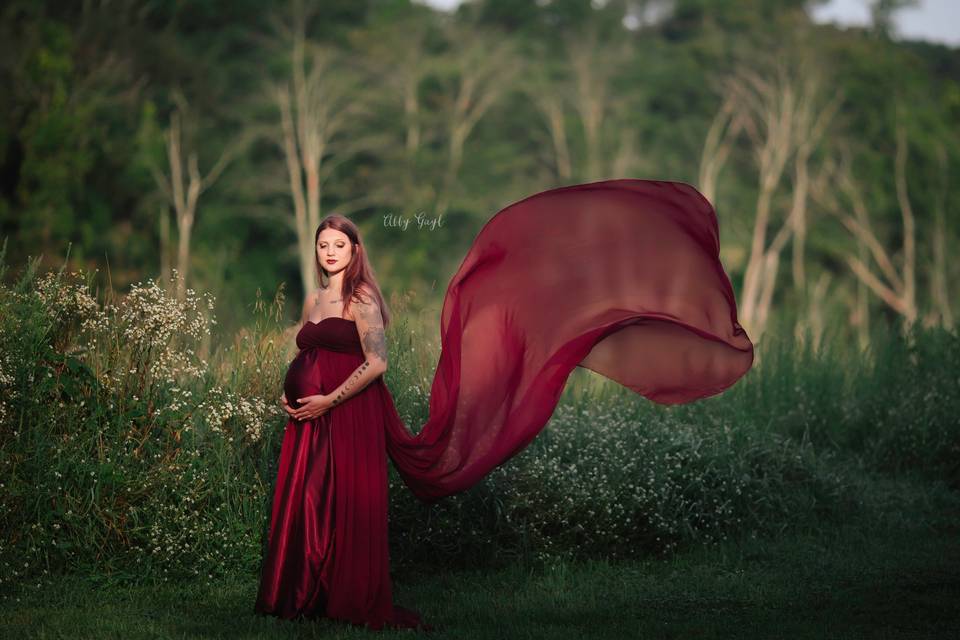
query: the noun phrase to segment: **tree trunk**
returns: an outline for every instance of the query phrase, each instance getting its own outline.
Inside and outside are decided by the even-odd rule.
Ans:
[[[517,64],[512,59],[514,54],[512,45],[506,40],[491,34],[450,26],[448,36],[454,46],[453,58],[456,68],[456,90],[449,104],[448,118],[448,162],[439,199],[436,207],[438,215],[446,213],[461,168],[465,143],[477,124],[508,88],[517,70]]]
[[[940,170],[940,184],[935,196],[934,209],[934,226],[931,241],[933,257],[930,267],[930,290],[933,307],[927,317],[926,326],[932,326],[939,325],[946,329],[952,328],[954,323],[949,297],[949,292],[947,284],[946,241],[949,230],[946,225],[945,214],[945,202],[949,187],[948,176],[948,161],[945,147],[939,142],[936,146],[936,154]]]
[[[915,245],[916,232],[915,227],[915,220],[907,189],[906,168],[908,149],[904,125],[899,124],[896,131],[897,144],[895,177],[897,196],[901,214],[904,235],[903,242],[903,288],[902,297],[904,309],[905,328],[909,329],[917,319],[917,313],[915,273],[916,254]]]
[[[160,246],[159,250],[160,256],[160,275],[165,288],[169,282],[171,277],[170,250],[170,217],[168,205],[162,205],[159,209],[159,232]]]
[[[727,160],[734,140],[742,129],[742,123],[740,117],[735,110],[735,103],[731,98],[727,97],[714,117],[708,130],[701,155],[698,184],[701,192],[710,203],[715,204],[717,195],[717,182],[719,174]]]
[[[191,256],[191,238],[200,195],[216,181],[231,159],[239,151],[249,138],[249,134],[240,135],[224,151],[206,176],[200,174],[196,152],[189,152],[187,160],[187,172],[183,167],[183,139],[182,122],[188,108],[186,101],[181,94],[175,92],[174,97],[177,107],[171,114],[169,129],[164,132],[169,172],[169,178],[154,164],[149,164],[149,168],[158,186],[174,210],[178,235],[176,295],[178,300],[183,301],[188,282]],[[162,210],[160,224],[162,261],[161,270],[169,267],[169,262],[165,268],[163,260],[168,260],[167,245],[169,241],[169,224],[166,210]]]

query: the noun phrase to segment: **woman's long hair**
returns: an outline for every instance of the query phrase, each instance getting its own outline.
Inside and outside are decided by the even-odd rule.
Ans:
[[[317,255],[316,247],[321,231],[327,228],[334,229],[346,234],[354,248],[350,262],[345,269],[342,285],[341,296],[344,300],[343,315],[353,300],[363,302],[358,289],[361,284],[365,285],[373,294],[380,309],[384,328],[389,326],[391,315],[386,305],[374,274],[372,266],[368,261],[364,245],[360,239],[358,227],[346,217],[333,213],[322,220],[315,233],[314,254],[319,286],[325,289],[329,286],[329,275]],[[325,275],[327,279],[326,285],[324,281]]]

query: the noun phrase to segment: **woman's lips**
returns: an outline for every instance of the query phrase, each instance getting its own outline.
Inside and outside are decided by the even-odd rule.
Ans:
[[[327,260],[326,262],[327,264],[331,264],[336,263],[336,260]]]

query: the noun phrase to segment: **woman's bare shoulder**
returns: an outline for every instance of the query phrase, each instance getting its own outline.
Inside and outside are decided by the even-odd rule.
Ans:
[[[354,297],[363,304],[368,304],[376,305],[376,299],[371,288],[363,282],[354,289]]]
[[[318,288],[313,290],[305,296],[302,312],[302,317],[304,321],[309,317],[310,311],[318,304],[322,290]]]

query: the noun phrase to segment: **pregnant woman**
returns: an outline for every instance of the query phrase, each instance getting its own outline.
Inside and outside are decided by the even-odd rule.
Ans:
[[[316,230],[316,256],[320,287],[306,302],[297,342],[301,350],[288,369],[282,400],[290,416],[284,432],[268,537],[255,611],[285,618],[325,617],[381,630],[384,626],[430,629],[416,612],[393,604],[389,567],[387,528],[387,454],[410,491],[427,504],[464,490],[523,449],[547,424],[573,367],[586,367],[662,404],[682,403],[718,394],[736,382],[753,364],[753,345],[738,322],[732,288],[719,260],[719,232],[715,211],[699,192],[685,183],[623,179],[563,187],[536,194],[498,211],[480,231],[447,289],[440,320],[441,353],[431,388],[428,422],[415,434],[401,421],[382,376],[387,364],[384,330],[390,319],[356,226],[344,217],[328,216]]]

